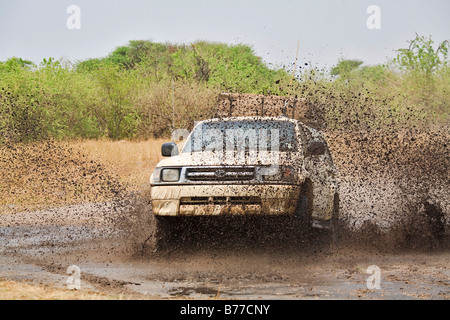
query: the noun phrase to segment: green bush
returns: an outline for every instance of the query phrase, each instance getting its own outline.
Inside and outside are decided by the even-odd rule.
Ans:
[[[356,130],[376,128],[395,128],[448,123],[449,114],[450,72],[447,57],[449,43],[445,41],[436,47],[430,38],[416,36],[407,49],[399,49],[397,57],[383,65],[366,66],[362,61],[340,59],[330,73],[314,69],[305,69],[296,80],[286,70],[269,68],[254,52],[252,48],[243,44],[231,45],[201,41],[190,44],[157,43],[136,40],[118,48],[106,57],[90,59],[72,64],[48,58],[37,65],[19,58],[12,58],[0,63],[0,141],[30,141],[50,138],[61,139],[95,138],[130,139],[169,136],[173,128],[191,129],[194,121],[210,117],[219,92],[229,92],[283,95],[307,98],[316,109],[325,126],[334,130]]]
[[[334,130],[357,130],[384,129],[395,130],[420,126],[443,125],[448,126],[450,111],[450,68],[448,64],[447,55],[448,42],[445,41],[438,46],[433,47],[431,38],[417,36],[410,44],[409,49],[400,49],[396,58],[384,65],[364,66],[362,61],[341,59],[332,70],[331,75],[319,70],[311,69],[304,71],[291,93],[308,98],[312,104],[316,106],[326,126]]]

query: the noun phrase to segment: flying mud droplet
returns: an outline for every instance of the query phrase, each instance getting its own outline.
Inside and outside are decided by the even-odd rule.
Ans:
[[[449,132],[444,128],[422,128],[398,130],[351,130],[343,132],[329,129],[324,123],[325,133],[341,181],[340,208],[340,245],[353,246],[369,245],[381,248],[428,248],[449,247],[450,204],[449,191]],[[99,225],[105,227],[103,233],[113,235],[117,240],[111,250],[133,256],[141,256],[152,251],[151,247],[155,237],[155,220],[152,214],[148,191],[129,193],[117,176],[98,160],[91,159],[81,151],[72,150],[66,143],[49,140],[44,142],[26,143],[7,143],[0,146],[0,160],[1,192],[4,196],[0,205],[2,213],[12,213],[10,217],[2,217],[2,226],[12,226],[23,223],[38,225],[58,225],[71,224],[83,226]],[[246,242],[265,247],[272,242],[290,243],[282,237],[284,230],[267,221],[261,223],[267,230],[262,230],[250,220],[242,221],[232,219],[227,227],[215,222],[208,222],[203,229],[189,222],[184,223],[181,232],[181,244],[175,250],[188,250],[190,245],[200,247],[205,238],[212,247],[216,243],[221,249],[226,242],[233,247],[233,241],[221,241],[235,237],[239,247]],[[320,107],[310,111],[321,121]],[[80,238],[85,237],[89,229],[79,229]],[[28,220],[18,213],[33,212]],[[59,243],[56,235],[50,242]]]

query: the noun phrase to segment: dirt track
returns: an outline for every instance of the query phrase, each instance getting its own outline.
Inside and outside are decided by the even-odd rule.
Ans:
[[[147,235],[141,233],[146,227],[151,232],[151,215],[140,226],[140,231],[130,227],[136,217],[145,217],[147,205],[130,202],[121,206],[102,204],[66,207],[54,210],[3,216],[0,226],[0,278],[4,279],[45,283],[65,287],[68,278],[67,267],[77,265],[81,271],[81,289],[97,290],[101,292],[134,294],[140,298],[211,298],[240,299],[450,299],[450,250],[441,247],[433,250],[406,250],[379,248],[372,242],[355,244],[350,234],[342,235],[340,242],[333,250],[324,253],[309,243],[277,243],[273,241],[248,241],[252,236],[244,232],[225,235],[211,233],[208,238],[187,244],[179,243],[171,250],[161,253],[152,252],[150,246],[142,246]],[[368,289],[367,280],[372,274],[367,273],[367,267],[377,265],[381,270],[380,289]]]

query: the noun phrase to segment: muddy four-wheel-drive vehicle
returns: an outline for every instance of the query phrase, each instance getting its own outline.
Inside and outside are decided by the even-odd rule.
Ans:
[[[322,131],[306,123],[311,119],[305,117],[305,104],[303,100],[283,97],[223,94],[219,98],[218,117],[197,123],[185,142],[180,153],[175,142],[163,144],[162,155],[169,158],[160,161],[151,177],[151,203],[157,226],[156,240],[158,244],[164,243],[170,236],[170,232],[179,221],[204,216],[217,217],[230,215],[237,216],[289,216],[298,221],[299,228],[321,229],[329,242],[336,238],[339,201],[339,193],[335,167]],[[303,117],[304,121],[294,119]]]

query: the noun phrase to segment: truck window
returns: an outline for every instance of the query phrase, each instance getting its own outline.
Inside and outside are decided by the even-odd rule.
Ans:
[[[296,150],[297,146],[295,124],[289,121],[267,120],[242,120],[236,121],[231,120],[227,121],[221,121],[205,122],[195,127],[183,150],[184,153],[209,151],[222,152],[228,150],[247,150],[288,152]]]

